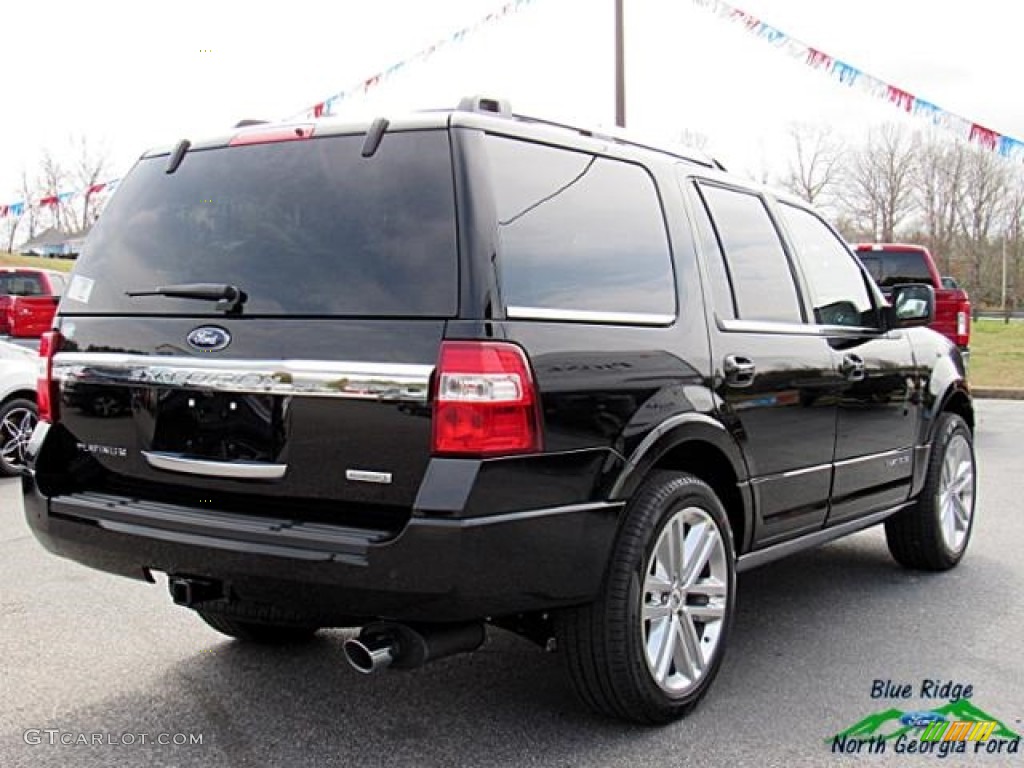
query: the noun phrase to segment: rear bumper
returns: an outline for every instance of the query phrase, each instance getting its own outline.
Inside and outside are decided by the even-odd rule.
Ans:
[[[221,581],[233,598],[280,605],[326,617],[386,618],[403,621],[459,621],[548,609],[587,602],[597,595],[614,540],[622,503],[590,503],[540,509],[494,516],[452,519],[414,517],[398,535],[334,526],[291,523],[97,494],[41,495],[30,472],[23,477],[25,513],[34,535],[52,553],[107,572],[140,579],[150,578],[150,570]]]

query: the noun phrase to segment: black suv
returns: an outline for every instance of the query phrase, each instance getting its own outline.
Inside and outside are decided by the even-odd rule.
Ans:
[[[481,645],[487,623],[518,632],[562,653],[581,697],[600,712],[644,723],[685,715],[705,693],[722,661],[741,571],[884,521],[891,553],[905,566],[942,571],[957,564],[970,538],[974,505],[973,411],[959,352],[927,327],[935,303],[929,286],[896,286],[890,306],[839,236],[812,210],[723,173],[711,161],[510,114],[501,102],[472,99],[458,109],[359,124],[253,125],[219,138],[146,153],[128,175],[90,237],[41,352],[40,411],[24,485],[27,522],[50,552],[137,580],[166,573],[172,597],[224,634],[257,642],[301,641],[323,627],[361,627],[345,644],[350,662],[362,671],[413,665]]]

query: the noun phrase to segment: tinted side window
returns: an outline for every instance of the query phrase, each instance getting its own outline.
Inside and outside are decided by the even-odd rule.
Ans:
[[[511,308],[520,308],[660,315],[664,321],[675,315],[675,288],[665,220],[653,180],[642,167],[608,158],[489,135],[486,144],[491,167],[498,220],[501,283],[505,302]]]
[[[796,254],[808,282],[813,304],[815,322],[827,325],[874,326],[873,304],[864,281],[863,273],[837,237],[815,214],[783,203],[780,207],[782,219],[796,249]]]
[[[737,315],[735,302],[723,254],[707,211],[703,205],[695,205],[694,210],[694,222],[701,250],[706,256],[712,297],[717,315],[727,319],[735,319]]]
[[[724,254],[736,304],[737,317],[744,320],[788,322],[803,322],[795,281],[778,233],[761,198],[756,195],[709,185],[701,185],[700,189],[712,218]]]

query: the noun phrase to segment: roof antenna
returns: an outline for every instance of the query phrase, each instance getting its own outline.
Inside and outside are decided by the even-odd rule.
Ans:
[[[177,145],[172,152],[165,170],[165,173],[169,175],[174,173],[182,163],[184,157],[191,145],[189,140],[183,139]]]
[[[371,124],[367,132],[361,152],[362,156],[367,158],[373,156],[376,152],[389,125],[388,119],[384,118],[376,118]]]

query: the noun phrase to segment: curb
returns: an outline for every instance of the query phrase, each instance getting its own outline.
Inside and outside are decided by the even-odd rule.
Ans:
[[[971,394],[974,399],[980,399],[1024,400],[1024,389],[1012,388],[986,387],[971,387]]]

